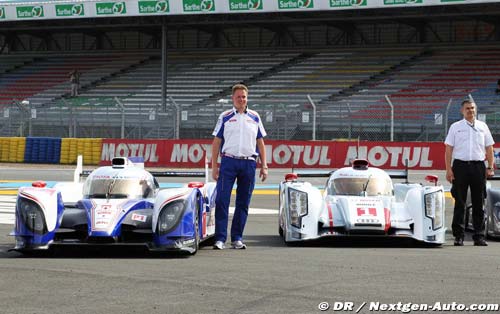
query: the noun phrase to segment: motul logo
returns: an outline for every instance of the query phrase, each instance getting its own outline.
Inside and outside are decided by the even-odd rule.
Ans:
[[[290,163],[291,161],[294,166],[302,162],[307,166],[318,165],[330,166],[331,161],[328,157],[329,146],[297,145],[279,145],[276,147],[266,145],[266,150],[268,158],[268,163],[274,162],[280,165]],[[271,161],[269,157],[273,157]]]
[[[128,143],[130,144],[122,143],[118,144],[110,143],[103,143],[101,157],[101,161],[109,161],[116,157],[143,157],[145,162],[158,162],[157,148],[157,144],[140,144]]]
[[[267,159],[267,163],[281,165],[289,163],[297,164],[329,166],[332,162],[328,157],[328,146],[298,145],[279,145],[275,147],[271,145],[266,145]],[[211,145],[207,144],[195,144],[191,145],[187,144],[175,144],[173,147],[172,154],[170,158],[170,162],[186,162],[197,163],[206,155],[209,160],[211,159]]]
[[[403,167],[407,165],[409,168],[417,166],[425,168],[432,168],[433,161],[429,159],[429,147],[413,147],[391,146],[375,146],[369,149],[367,146],[360,146],[359,148],[355,146],[350,146],[343,164],[346,166],[350,165],[352,160],[357,159],[364,159],[368,160],[369,164],[375,167],[389,166],[392,167]]]

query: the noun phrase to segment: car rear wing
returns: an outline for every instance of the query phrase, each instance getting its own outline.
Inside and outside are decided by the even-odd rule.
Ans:
[[[408,180],[408,170],[406,169],[404,170],[386,170],[386,173],[393,179],[403,179]]]
[[[298,170],[293,172],[296,173],[298,177],[328,177],[336,170]],[[407,180],[408,178],[408,170],[406,169],[404,170],[387,170],[386,172],[391,178],[396,179],[403,179]],[[500,176],[499,178],[496,180],[500,180]]]
[[[328,177],[336,170],[297,170],[293,171],[297,176],[298,177]]]

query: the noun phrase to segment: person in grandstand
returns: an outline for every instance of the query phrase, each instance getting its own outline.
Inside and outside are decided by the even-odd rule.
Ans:
[[[462,101],[461,112],[464,119],[456,122],[451,125],[445,140],[445,152],[446,178],[452,185],[451,193],[455,200],[452,230],[455,239],[454,246],[463,246],[464,236],[465,206],[469,187],[472,203],[472,216],[474,231],[473,238],[475,246],[487,246],[484,236],[485,225],[483,203],[485,197],[486,177],[494,175],[494,153],[493,149],[494,141],[487,124],[476,119],[476,104],[471,100]],[[485,166],[485,158],[487,162]]]
[[[71,88],[71,92],[70,93],[71,97],[75,97],[78,96],[79,92],[80,76],[80,74],[78,70],[75,69],[69,73],[70,79]]]
[[[495,93],[498,95],[500,95],[500,78],[497,82],[497,87]]]
[[[237,249],[247,249],[243,241],[243,233],[247,218],[249,205],[254,187],[257,161],[260,157],[261,168],[259,176],[263,182],[267,177],[268,173],[264,140],[266,133],[259,114],[247,107],[248,88],[242,84],[237,84],[232,87],[232,94],[233,108],[222,113],[219,117],[213,133],[214,139],[212,145],[212,178],[217,181],[215,219],[215,241],[214,249],[224,249],[227,237],[228,213],[232,189],[235,182],[237,183],[235,209],[231,227],[231,247]],[[218,166],[219,153],[221,157],[220,168]]]

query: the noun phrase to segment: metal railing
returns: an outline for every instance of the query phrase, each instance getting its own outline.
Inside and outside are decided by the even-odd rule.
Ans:
[[[63,99],[40,107],[32,107],[29,103],[16,101],[2,109],[3,113],[0,117],[0,136],[36,136],[124,138],[146,139],[157,138],[179,139],[186,138],[210,138],[219,114],[233,106],[227,102],[219,102],[203,105],[191,105],[179,103],[172,97],[168,98],[167,106],[164,110],[160,103],[156,105],[130,105],[123,99],[107,97]],[[327,106],[322,106],[320,102],[309,96],[297,103],[249,104],[250,107],[259,113],[270,139],[293,140],[353,140],[396,141],[442,141],[446,135],[449,124],[462,118],[459,112],[461,100],[450,99],[434,111],[429,111],[425,105],[411,107],[411,114],[402,114],[401,108],[395,108],[389,96],[385,96],[386,103],[381,103],[375,108],[368,108],[358,104],[340,102]],[[479,106],[479,119],[486,120],[494,136],[500,133],[500,106],[481,111]]]

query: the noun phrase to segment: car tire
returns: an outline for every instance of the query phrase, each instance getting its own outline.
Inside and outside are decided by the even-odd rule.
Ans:
[[[194,227],[195,235],[194,239],[195,239],[193,246],[193,251],[189,254],[194,255],[198,252],[199,248],[200,238],[199,233],[198,214],[196,214],[195,222]]]

